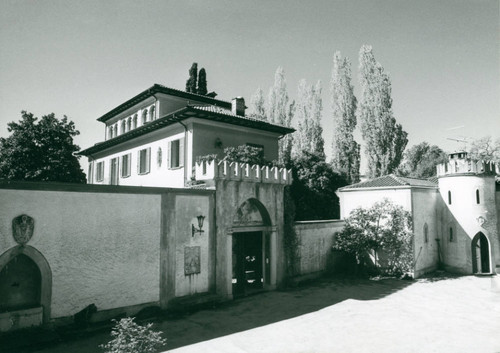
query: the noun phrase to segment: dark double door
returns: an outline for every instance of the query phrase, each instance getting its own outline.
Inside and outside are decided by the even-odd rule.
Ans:
[[[263,244],[262,240],[263,236],[261,231],[249,232],[233,233],[233,243],[232,256],[233,272],[232,277],[233,297],[243,296],[252,292],[258,291],[263,288]]]
[[[472,243],[472,255],[473,273],[479,273],[477,274],[486,273],[491,273],[489,253],[490,253],[488,240],[484,234],[480,232],[473,238]]]

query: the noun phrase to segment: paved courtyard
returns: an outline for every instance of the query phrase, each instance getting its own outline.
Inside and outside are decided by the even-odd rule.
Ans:
[[[326,280],[290,290],[265,293],[237,300],[214,309],[204,310],[156,323],[155,329],[162,330],[168,341],[166,348],[169,352],[231,352],[475,352],[500,352],[500,277],[438,277],[413,281],[400,281],[392,279],[370,280],[340,279]],[[96,346],[109,340],[109,332],[104,332],[50,346],[42,350],[32,349],[28,351],[47,352],[103,352]]]

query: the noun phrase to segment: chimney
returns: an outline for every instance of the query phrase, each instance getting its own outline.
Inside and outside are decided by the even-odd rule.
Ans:
[[[233,98],[231,102],[232,108],[232,114],[235,115],[241,116],[245,116],[245,102],[243,97],[239,96],[240,97]]]

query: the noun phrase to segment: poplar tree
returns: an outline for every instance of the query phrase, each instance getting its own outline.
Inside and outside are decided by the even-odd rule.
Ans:
[[[206,72],[204,68],[201,68],[198,74],[198,84],[197,93],[201,95],[206,95],[207,93],[207,87]]]
[[[190,69],[189,70],[189,78],[186,82],[186,92],[193,93],[197,93],[197,75],[198,77],[197,63],[193,63]]]
[[[319,81],[315,85],[311,87],[311,119],[309,129],[310,140],[309,141],[309,150],[313,153],[317,155],[323,160],[325,160],[324,144],[324,140],[322,136],[323,130],[321,124],[321,120],[322,108],[323,108],[321,95],[322,93],[321,81],[317,80]]]
[[[318,155],[321,159],[325,160],[324,147],[324,141],[322,137],[321,114],[322,110],[321,83],[319,80],[315,86],[309,86],[305,80],[300,80],[298,86],[297,101],[295,114],[295,118],[297,122],[297,130],[292,152],[294,157],[299,157],[306,151],[310,153]]]
[[[355,183],[359,181],[360,158],[360,145],[354,140],[353,133],[357,124],[356,113],[357,100],[353,92],[353,87],[351,83],[351,65],[350,61],[347,57],[342,59],[340,52],[336,51],[334,55],[331,82],[331,100],[332,106],[333,128],[332,159],[332,167],[337,171],[343,173],[346,177],[349,183]]]
[[[282,67],[278,67],[275,73],[274,85],[270,88],[269,92],[267,110],[269,123],[278,124],[283,126],[290,127],[293,116],[293,104],[289,104],[289,97],[287,91],[284,69]],[[279,162],[284,163],[289,163],[291,156],[292,137],[291,134],[288,134],[279,141]]]
[[[389,76],[384,71],[383,67],[375,60],[371,46],[365,45],[361,47],[359,54],[359,73],[361,89],[361,99],[359,109],[359,115],[361,122],[361,129],[363,138],[365,142],[366,152],[368,160],[368,173],[371,178],[389,174],[395,171],[402,159],[404,150],[408,141],[407,134],[403,129],[401,125],[396,123],[392,110],[391,85]]]
[[[252,97],[251,98],[251,105],[253,109],[251,116],[257,119],[262,120],[267,120],[265,108],[265,102],[263,94],[263,90],[259,87]]]

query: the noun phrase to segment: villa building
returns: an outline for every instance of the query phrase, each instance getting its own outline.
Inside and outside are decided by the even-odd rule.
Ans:
[[[278,142],[281,137],[294,131],[293,129],[245,116],[245,103],[243,98],[238,97],[228,102],[201,95],[185,92],[156,84],[96,119],[105,125],[105,140],[79,153],[89,158],[88,184],[171,187],[183,188],[193,175],[193,169],[198,156],[213,154],[223,157],[223,148],[231,146],[248,145],[262,147],[266,160],[278,160]]]

